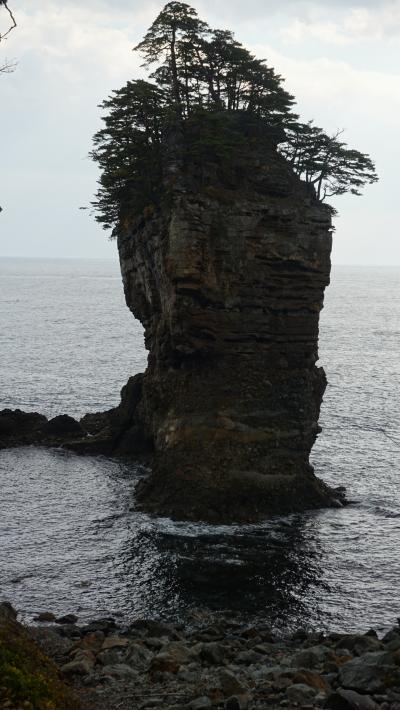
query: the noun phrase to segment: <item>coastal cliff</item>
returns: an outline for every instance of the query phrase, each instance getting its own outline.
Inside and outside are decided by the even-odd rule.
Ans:
[[[141,486],[139,497],[146,509],[183,518],[218,520],[250,520],[266,513],[279,513],[330,504],[333,493],[315,477],[308,458],[317,434],[319,411],[326,384],[325,371],[317,367],[319,315],[330,273],[331,218],[329,209],[316,199],[312,189],[300,180],[277,150],[278,137],[273,132],[230,151],[228,167],[216,158],[170,161],[166,183],[168,198],[160,209],[132,222],[127,218],[118,231],[118,247],[127,306],[144,327],[149,358],[146,373],[134,380],[123,398],[123,409],[130,412],[131,435],[137,439],[138,427],[154,447],[153,474]]]

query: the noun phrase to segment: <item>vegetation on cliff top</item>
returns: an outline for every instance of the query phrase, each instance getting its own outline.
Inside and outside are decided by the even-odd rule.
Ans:
[[[0,614],[0,708],[25,708],[35,710],[77,710],[80,706],[76,698],[60,679],[58,670],[52,661],[47,658],[30,637],[28,632],[19,624],[11,618],[6,618]]]
[[[283,88],[283,79],[263,60],[258,59],[237,41],[231,31],[210,28],[188,4],[170,1],[163,9],[135,49],[141,53],[147,68],[154,67],[149,81],[139,80],[130,81],[100,105],[105,111],[103,128],[95,134],[92,156],[101,169],[98,191],[92,205],[97,219],[106,229],[114,227],[127,215],[136,215],[158,204],[171,148],[171,134],[183,136],[194,126],[200,127],[193,151],[203,155],[210,151],[221,160],[229,160],[229,149],[245,138],[229,118],[242,114],[275,132],[281,153],[300,177],[315,188],[316,197],[321,200],[348,192],[359,196],[365,184],[377,182],[375,167],[369,156],[348,147],[340,138],[340,131],[331,137],[311,122],[302,124],[293,110],[295,98]]]

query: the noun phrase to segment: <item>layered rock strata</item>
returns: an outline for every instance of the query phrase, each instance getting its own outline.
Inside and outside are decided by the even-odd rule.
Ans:
[[[277,150],[276,135],[264,136],[231,149],[229,160],[186,158],[183,150],[178,160],[171,159],[166,167],[165,198],[160,209],[147,209],[147,216],[120,224],[117,242],[127,305],[144,327],[149,358],[146,373],[132,377],[122,391],[120,406],[105,413],[86,415],[79,423],[61,420],[48,421],[38,415],[33,423],[32,435],[27,434],[21,413],[0,412],[0,447],[23,443],[62,444],[79,452],[151,457],[152,475],[138,487],[139,500],[147,510],[180,518],[227,522],[256,520],[266,514],[277,514],[344,502],[342,491],[332,491],[315,476],[308,457],[319,431],[318,418],[326,381],[324,369],[317,367],[319,316],[330,274],[331,211],[317,200],[313,189],[300,181]],[[23,424],[18,436],[15,425]]]
[[[131,412],[132,437],[141,429],[154,447],[153,473],[138,492],[146,509],[183,518],[218,520],[251,520],[267,513],[279,513],[330,504],[333,493],[315,477],[308,458],[317,434],[319,411],[326,384],[324,371],[317,367],[319,315],[330,273],[331,231],[330,210],[317,200],[313,191],[298,179],[277,150],[273,137],[243,154],[242,147],[230,155],[228,172],[217,159],[171,167],[167,203],[153,216],[122,224],[117,241],[127,306],[145,328],[145,344],[149,352],[148,367],[143,377],[137,378],[135,394],[126,408]]]

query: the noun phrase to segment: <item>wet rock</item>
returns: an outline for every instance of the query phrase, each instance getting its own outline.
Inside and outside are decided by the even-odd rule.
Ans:
[[[330,691],[330,686],[326,679],[321,676],[321,675],[309,670],[303,670],[297,673],[296,673],[293,679],[295,684],[304,684],[310,686],[318,692],[322,692],[326,694]]]
[[[249,639],[253,639],[258,637],[259,633],[257,629],[255,627],[251,626],[252,627],[247,627],[241,631],[240,635],[244,638]]]
[[[76,675],[83,676],[89,674],[94,666],[87,659],[83,658],[84,659],[77,659],[69,662],[63,665],[60,670],[63,675]]]
[[[138,619],[130,625],[129,632],[132,633],[138,631],[151,637],[164,637],[179,640],[181,637],[177,630],[174,626],[159,621],[144,619]]]
[[[106,617],[95,620],[82,628],[82,632],[85,634],[98,631],[102,631],[104,633],[115,630],[117,626],[115,620],[111,617]]]
[[[360,635],[354,634],[344,636],[336,643],[335,648],[337,650],[341,650],[346,649],[352,653],[357,655],[361,655],[368,652],[380,651],[383,647],[383,644],[377,639],[375,635]]]
[[[146,646],[153,650],[157,651],[160,650],[166,645],[167,641],[164,637],[164,639],[149,637],[151,638],[145,638],[145,642]]]
[[[83,661],[88,664],[92,669],[95,664],[96,660],[96,656],[93,651],[86,649],[77,648],[72,650],[70,654],[73,658],[74,661]]]
[[[308,703],[314,699],[317,694],[315,690],[308,685],[300,683],[291,685],[286,689],[286,694],[289,700],[294,703],[303,704]]]
[[[306,641],[308,637],[308,632],[304,629],[297,629],[292,635],[292,637],[293,641],[298,642]]]
[[[325,707],[331,710],[377,710],[380,706],[368,695],[362,695],[354,691],[340,688],[335,692],[330,695],[326,702]]]
[[[44,626],[36,626],[29,629],[30,634],[44,652],[44,653],[62,664],[64,664],[69,653],[74,648],[75,640],[61,636],[57,627],[51,626]]]
[[[252,649],[247,651],[243,651],[239,653],[235,656],[235,660],[238,664],[245,665],[250,665],[255,664],[263,660],[263,654],[258,653]]]
[[[295,673],[296,672],[290,669],[286,670],[286,671],[281,668],[276,669],[278,670],[274,670],[269,674],[267,676],[271,682],[272,685],[275,690],[283,690],[294,684]]]
[[[104,632],[100,631],[93,632],[89,632],[83,637],[79,643],[80,647],[92,650],[96,652],[100,651],[104,642],[105,636]]]
[[[55,417],[46,422],[43,426],[43,430],[46,435],[58,437],[80,436],[84,433],[80,423],[70,416],[64,414]]]
[[[346,689],[350,689],[364,693],[374,693],[383,691],[387,688],[399,684],[400,686],[400,670],[394,663],[393,654],[383,651],[381,652],[368,653],[363,656],[355,658],[342,666],[339,671],[339,680],[341,685]]]
[[[125,637],[113,636],[109,636],[103,641],[102,646],[102,650],[104,651],[112,649],[121,648],[125,648],[129,643],[129,639]]]
[[[134,668],[139,670],[143,669],[147,669],[153,656],[150,650],[143,645],[138,643],[131,643],[129,646],[126,659],[129,664]]]
[[[174,656],[167,653],[161,653],[153,657],[150,666],[150,670],[152,673],[157,672],[166,673],[170,673],[174,674],[178,673],[180,667],[180,663],[174,658]]]
[[[167,644],[163,646],[162,652],[167,654],[176,660],[175,661],[181,665],[188,664],[196,659],[197,655],[192,649],[180,642],[173,642]]]
[[[299,668],[312,669],[317,667],[322,664],[331,653],[331,649],[325,646],[315,646],[313,647],[307,648],[300,651],[293,655],[291,659],[291,666]]]
[[[393,628],[383,636],[382,641],[385,645],[386,644],[397,639],[400,638],[400,626],[398,626]]]
[[[189,683],[194,684],[198,682],[200,678],[200,674],[199,671],[193,670],[188,670],[182,667],[177,674],[177,679],[185,683]]]
[[[224,696],[228,697],[236,695],[245,695],[248,689],[243,683],[241,683],[233,673],[224,669],[219,672],[219,680]]]
[[[123,659],[121,657],[121,651],[113,649],[113,650],[102,651],[97,654],[97,661],[104,666],[111,666],[120,664]]]
[[[365,634],[365,636],[369,636],[374,638],[378,638],[378,635],[375,629],[371,628]]]
[[[57,633],[67,638],[81,638],[83,634],[81,629],[77,626],[73,624],[64,624],[59,626],[57,629]]]
[[[395,653],[400,650],[400,636],[396,638],[395,638],[387,643],[385,645],[385,649],[390,652]]]
[[[76,615],[72,614],[68,614],[61,617],[55,619],[55,620],[57,624],[66,625],[73,625],[78,621],[78,617]]]
[[[34,621],[39,622],[55,622],[56,618],[54,614],[50,612],[41,612],[43,613],[39,613],[35,618],[34,616]]]
[[[229,698],[226,702],[226,710],[247,710],[250,701],[250,697],[245,694],[240,695],[235,695]]]
[[[210,665],[217,665],[215,666],[223,665],[225,656],[225,651],[224,647],[217,643],[212,642],[210,643],[204,643],[200,652],[200,658],[204,661]]]
[[[5,602],[0,603],[0,621],[5,621],[9,620],[11,621],[15,621],[17,617],[17,612],[9,602],[5,601]]]
[[[29,443],[39,437],[42,432],[43,427],[47,422],[47,418],[37,413],[28,413],[24,412],[19,409],[13,410],[5,409],[0,412],[0,448],[10,445]]]

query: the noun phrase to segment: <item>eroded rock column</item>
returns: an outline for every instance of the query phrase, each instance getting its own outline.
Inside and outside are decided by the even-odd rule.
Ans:
[[[118,242],[126,300],[133,314],[143,323],[150,362],[143,379],[142,400],[134,403],[136,420],[141,422],[155,445],[153,475],[141,486],[140,499],[147,509],[177,517],[214,520],[253,520],[265,514],[298,510],[330,504],[332,493],[314,474],[308,458],[318,431],[319,412],[326,381],[324,371],[317,366],[319,316],[330,274],[331,220],[329,209],[317,201],[312,191],[295,176],[272,143],[247,156],[247,168],[232,155],[229,177],[221,175],[216,165],[185,167],[171,190],[167,206],[153,217],[122,225]]]

